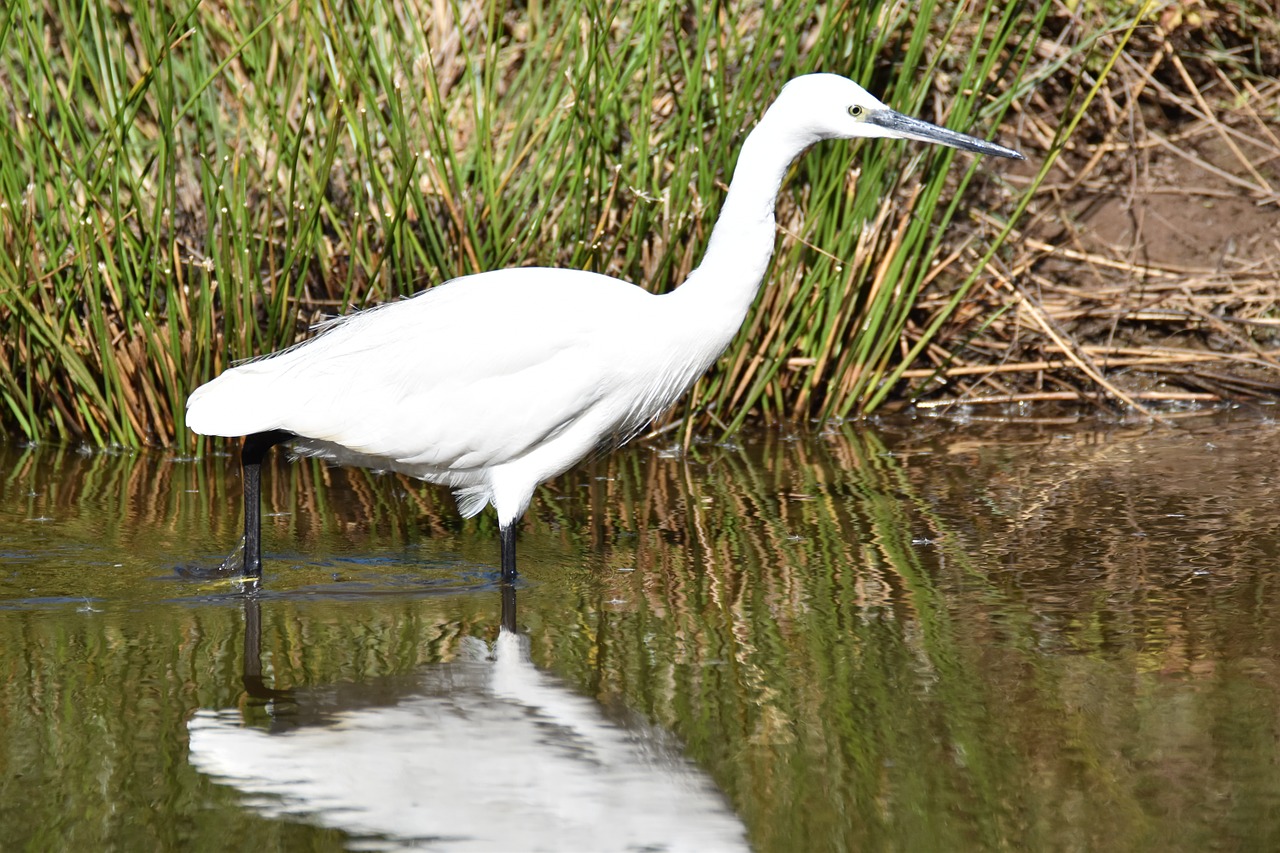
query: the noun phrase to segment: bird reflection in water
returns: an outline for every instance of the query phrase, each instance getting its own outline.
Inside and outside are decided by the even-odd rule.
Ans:
[[[501,625],[495,643],[466,637],[457,660],[425,667],[413,676],[317,690],[276,691],[264,684],[261,665],[261,602],[257,595],[245,595],[244,686],[250,697],[268,706],[271,722],[267,728],[250,727],[238,709],[200,710],[189,720],[190,762],[200,771],[245,793],[247,806],[268,817],[300,820],[341,830],[375,848],[392,849],[425,844],[438,850],[747,850],[744,827],[712,780],[681,755],[670,734],[648,724],[621,724],[607,718],[597,702],[579,694],[532,665],[527,638],[516,631],[516,588],[503,584]]]

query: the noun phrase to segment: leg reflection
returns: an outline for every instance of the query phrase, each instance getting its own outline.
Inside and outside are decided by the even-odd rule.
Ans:
[[[262,629],[260,603],[257,595],[251,593],[243,595],[245,622],[242,681],[245,690],[252,699],[268,702],[280,701],[293,702],[293,697],[290,691],[280,691],[267,687],[263,681],[261,659],[261,637]]]

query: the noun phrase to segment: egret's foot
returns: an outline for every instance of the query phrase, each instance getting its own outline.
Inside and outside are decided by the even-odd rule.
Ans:
[[[278,690],[268,687],[261,676],[251,676],[246,674],[242,682],[246,693],[255,704],[282,703],[297,705],[297,701],[292,690]]]
[[[259,578],[246,576],[244,571],[245,543],[243,537],[235,549],[218,566],[212,566],[197,564],[189,564],[178,566],[176,570],[178,575],[184,578],[220,586],[226,584],[240,584],[245,591],[251,592],[259,589]]]

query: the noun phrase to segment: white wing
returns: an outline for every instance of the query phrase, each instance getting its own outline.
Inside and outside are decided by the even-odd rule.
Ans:
[[[651,352],[659,299],[633,285],[593,273],[536,268],[484,272],[439,286],[410,299],[361,312],[330,323],[318,336],[290,350],[233,368],[195,391],[188,401],[187,424],[201,434],[236,436],[281,428],[363,454],[438,471],[476,469],[519,457],[592,411],[604,426],[654,412],[637,413],[667,359]]]

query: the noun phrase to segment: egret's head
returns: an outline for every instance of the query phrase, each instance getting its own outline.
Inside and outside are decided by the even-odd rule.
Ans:
[[[776,103],[786,111],[788,120],[797,122],[817,139],[858,138],[898,138],[940,144],[967,151],[1017,159],[1026,159],[1020,153],[1008,148],[906,116],[891,109],[853,81],[835,74],[810,74],[793,79],[784,88]]]

